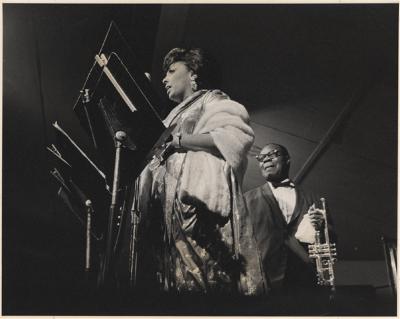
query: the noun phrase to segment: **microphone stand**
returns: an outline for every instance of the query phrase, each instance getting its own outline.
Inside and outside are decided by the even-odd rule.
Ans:
[[[85,271],[87,274],[90,270],[90,268],[91,262],[90,264],[91,248],[91,215],[93,211],[92,203],[88,198],[85,203],[87,215],[86,224],[86,245],[85,266]]]
[[[100,285],[103,285],[107,282],[110,265],[110,262],[112,258],[113,248],[113,233],[115,214],[116,216],[117,201],[119,186],[120,177],[119,175],[120,167],[120,163],[122,144],[126,137],[126,133],[122,131],[117,131],[115,135],[115,157],[114,170],[112,192],[111,204],[110,204],[108,225],[106,242],[105,253],[102,267],[99,282]]]

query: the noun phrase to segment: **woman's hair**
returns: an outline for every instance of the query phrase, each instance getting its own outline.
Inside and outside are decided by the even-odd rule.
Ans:
[[[163,71],[166,73],[171,64],[178,62],[183,62],[193,73],[197,75],[196,83],[197,83],[199,89],[204,89],[217,88],[219,80],[219,71],[215,60],[210,57],[205,51],[199,48],[188,49],[182,48],[175,48],[168,52],[164,59],[163,66]]]

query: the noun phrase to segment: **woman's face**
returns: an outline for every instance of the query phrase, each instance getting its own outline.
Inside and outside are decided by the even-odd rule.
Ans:
[[[164,85],[168,95],[169,99],[175,102],[179,103],[189,96],[194,93],[191,83],[191,81],[195,79],[196,76],[193,73],[183,62],[177,61],[179,62],[172,63],[167,70],[166,75],[162,81]]]

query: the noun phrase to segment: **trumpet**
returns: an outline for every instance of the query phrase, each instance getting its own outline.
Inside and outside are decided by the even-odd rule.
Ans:
[[[309,258],[315,259],[317,275],[318,285],[325,286],[330,286],[333,291],[335,289],[334,274],[334,270],[333,266],[337,259],[336,244],[331,242],[329,237],[328,228],[326,206],[325,198],[321,198],[322,208],[321,210],[323,215],[324,221],[323,240],[321,237],[322,233],[320,230],[316,230],[315,239],[315,243],[308,246]]]

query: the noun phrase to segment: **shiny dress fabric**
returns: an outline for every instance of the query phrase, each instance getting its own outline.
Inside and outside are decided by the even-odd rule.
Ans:
[[[248,295],[261,294],[265,288],[259,254],[256,247],[251,226],[241,194],[240,184],[246,165],[243,160],[254,139],[253,133],[248,123],[248,115],[244,108],[219,91],[199,91],[184,101],[171,112],[164,122],[165,126],[176,125],[174,132],[193,134],[210,133],[223,157],[219,157],[207,152],[177,152],[172,154],[163,165],[152,171],[146,168],[141,177],[141,210],[145,212],[155,207],[161,207],[163,239],[162,247],[158,251],[160,282],[163,290],[181,293],[205,293],[226,294],[239,292]],[[237,145],[226,148],[228,142],[234,138]],[[212,122],[204,120],[210,111],[219,113],[210,115]],[[224,148],[228,149],[231,153],[227,154]],[[235,155],[231,150],[238,150]],[[238,140],[243,142],[239,145]]]

